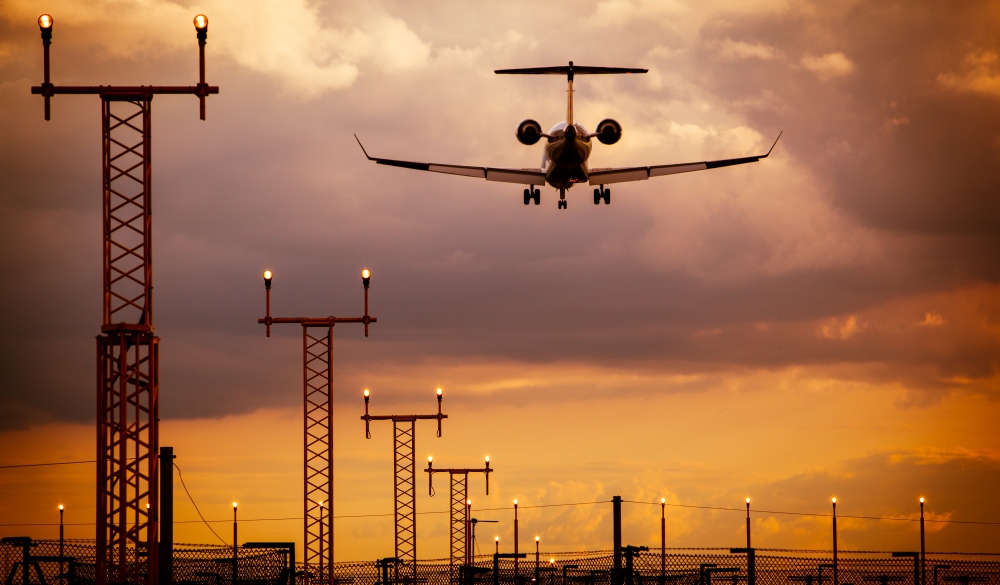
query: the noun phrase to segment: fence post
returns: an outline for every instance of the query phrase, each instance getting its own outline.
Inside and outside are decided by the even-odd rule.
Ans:
[[[614,568],[617,572],[622,568],[621,563],[622,552],[621,549],[622,536],[621,525],[621,508],[622,500],[621,496],[613,496],[612,502],[613,504],[613,536],[614,558]]]

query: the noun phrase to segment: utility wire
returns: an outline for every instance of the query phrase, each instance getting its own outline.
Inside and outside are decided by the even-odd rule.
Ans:
[[[77,464],[96,463],[96,460],[88,460],[84,461],[56,462],[24,464],[4,465],[0,466],[0,469],[20,468],[33,467],[47,466],[70,465]]]
[[[893,521],[918,522],[920,519],[895,517],[850,515],[840,514],[837,518],[882,521]],[[0,466],[1,469],[96,463],[96,459],[85,461],[59,462],[6,465]],[[738,508],[671,503],[663,504],[672,507],[722,511],[739,512],[743,513],[746,509]],[[988,525],[989,526],[1000,525],[1000,522],[990,521],[955,520],[932,519],[928,518],[924,522],[946,524]],[[601,501],[535,505],[521,505],[521,509],[590,505],[611,502],[611,500],[599,500]],[[832,517],[832,514],[765,510],[755,510],[754,512],[770,514],[787,515],[811,517]],[[332,519],[378,517],[395,516],[392,512],[385,514],[369,514],[336,516]],[[629,500],[622,500],[626,503],[653,505],[661,505],[661,503]],[[51,524],[0,524],[0,526],[42,526]],[[482,508],[483,511],[490,511],[513,510],[509,507]],[[263,518],[243,521],[282,520],[299,519],[303,518],[293,518],[271,519]],[[226,522],[229,520],[220,520],[206,521],[198,510],[201,521],[207,524],[211,522]],[[442,514],[448,512],[419,512],[416,514]],[[185,485],[185,491],[193,504],[195,503]],[[175,523],[189,523],[198,521],[179,521]],[[70,525],[94,525],[90,524],[67,524]],[[180,468],[175,465],[180,476]]]
[[[173,463],[174,467],[178,473],[178,477],[180,480],[184,490],[195,509],[202,521],[222,544],[227,546],[227,543],[221,538],[204,518],[184,482],[181,470],[177,464]]]
[[[663,505],[673,507],[691,508],[745,513],[745,509],[738,508],[677,504],[654,502],[623,500],[623,502],[629,503],[651,505]],[[919,522],[920,518],[908,518],[877,516],[866,516],[838,514],[837,518],[859,519],[881,521],[894,521]],[[759,513],[816,517],[832,517],[833,513],[814,513],[762,510],[750,510]],[[953,524],[994,525],[1000,525],[1000,522],[929,519],[923,520],[927,522]]]

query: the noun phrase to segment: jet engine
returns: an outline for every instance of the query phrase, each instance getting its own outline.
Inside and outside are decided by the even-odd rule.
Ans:
[[[618,122],[612,119],[605,119],[599,123],[596,129],[596,134],[598,139],[602,144],[611,145],[617,143],[620,139],[622,135],[622,127]]]
[[[517,138],[522,144],[529,145],[534,145],[539,141],[542,135],[542,129],[539,123],[530,119],[522,121],[518,126],[517,131]]]

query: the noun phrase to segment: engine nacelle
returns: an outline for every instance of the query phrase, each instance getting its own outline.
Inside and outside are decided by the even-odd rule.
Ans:
[[[602,144],[609,145],[615,144],[621,139],[622,133],[622,127],[618,122],[612,119],[605,119],[599,123],[596,129],[597,138]]]
[[[542,129],[539,123],[530,119],[528,119],[521,122],[517,128],[517,138],[522,144],[529,145],[534,145],[539,141],[542,135]]]

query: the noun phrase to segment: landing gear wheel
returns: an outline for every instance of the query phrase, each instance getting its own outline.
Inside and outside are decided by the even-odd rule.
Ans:
[[[536,189],[534,189],[531,195],[534,201],[535,206],[540,204],[540,190]]]
[[[523,195],[524,199],[523,201],[524,205],[528,205],[532,197],[531,191],[529,189],[525,189]]]
[[[558,201],[558,208],[561,209],[566,209],[567,207],[567,201],[563,200],[559,200],[561,201]]]
[[[605,189],[603,198],[606,205],[610,204],[611,193],[610,189]]]
[[[594,192],[594,203],[595,205],[599,205],[601,201],[602,197],[602,193],[601,189],[595,189]]]

